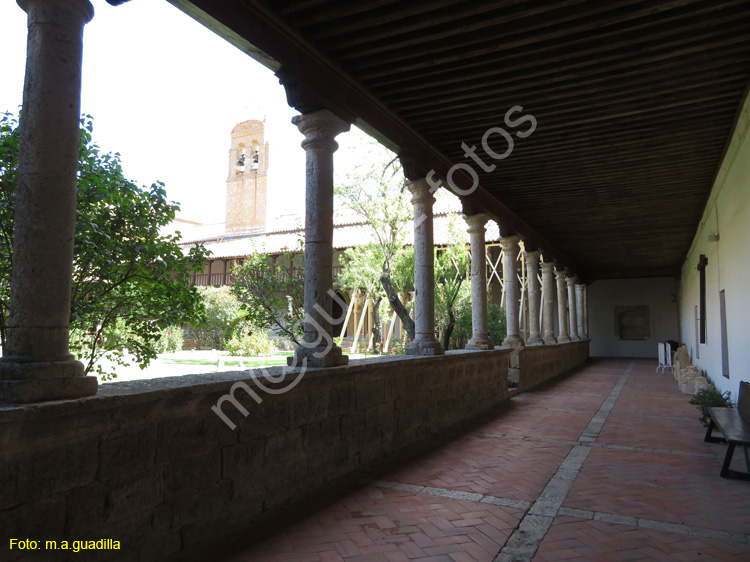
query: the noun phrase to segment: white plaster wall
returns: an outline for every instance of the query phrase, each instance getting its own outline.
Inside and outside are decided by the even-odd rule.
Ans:
[[[591,356],[612,357],[657,357],[657,343],[669,340],[679,340],[678,305],[676,301],[676,291],[675,280],[670,277],[654,278],[617,279],[599,280],[588,286],[589,330],[591,340],[590,349]],[[616,336],[614,311],[616,306],[633,306],[636,305],[649,305],[650,335],[649,339],[636,341],[618,340]]]
[[[741,380],[750,380],[750,144],[748,137],[750,131],[750,101],[746,100],[693,242],[682,268],[682,280],[680,290],[680,303],[682,339],[689,347],[693,363],[699,367],[721,391],[731,391],[735,400]],[[699,301],[699,274],[696,268],[701,253],[709,259],[706,269],[706,308],[707,342],[699,345],[696,336],[695,307]],[[727,335],[729,366],[729,379],[723,376],[722,367],[719,292],[725,290],[727,317]],[[714,234],[719,234],[718,242],[709,238]]]

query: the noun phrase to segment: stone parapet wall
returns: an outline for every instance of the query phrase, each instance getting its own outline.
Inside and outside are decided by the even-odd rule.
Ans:
[[[201,546],[238,532],[372,462],[491,409],[508,398],[507,379],[509,351],[452,352],[443,357],[382,359],[329,369],[310,370],[296,387],[281,395],[263,394],[245,373],[222,373],[104,385],[96,397],[26,406],[0,406],[0,521],[5,557],[9,538],[48,540],[119,540],[122,550],[96,551],[95,560],[185,560]],[[249,413],[245,418],[227,401],[222,409],[238,427],[233,431],[210,409],[237,381],[243,381],[263,399],[258,405],[241,388],[235,393]],[[12,551],[5,560],[91,560],[85,553]]]
[[[520,392],[526,391],[558,376],[584,363],[589,357],[589,340],[572,342],[554,345],[534,346],[527,346],[514,353],[511,357],[511,368],[517,364],[518,372],[518,387]]]

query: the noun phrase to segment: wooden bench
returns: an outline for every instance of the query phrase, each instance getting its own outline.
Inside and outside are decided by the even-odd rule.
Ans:
[[[750,383],[741,381],[737,404],[736,408],[713,407],[708,409],[710,420],[704,440],[708,442],[728,442],[728,447],[720,474],[721,477],[750,480],[750,458],[748,454],[748,446],[750,446]],[[741,472],[729,469],[736,445],[743,446],[746,468],[747,472]],[[711,436],[715,427],[724,435],[724,438]]]

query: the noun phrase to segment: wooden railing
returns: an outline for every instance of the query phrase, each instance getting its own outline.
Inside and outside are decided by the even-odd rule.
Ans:
[[[234,280],[234,275],[227,273],[214,273],[210,274],[194,274],[192,280],[194,285],[201,286],[216,286],[214,287],[229,285],[233,284]]]
[[[199,286],[214,286],[216,287],[234,284],[234,275],[230,273],[212,273],[210,274],[194,274],[192,277],[193,284]],[[332,266],[333,279],[335,283],[343,269],[343,266]]]

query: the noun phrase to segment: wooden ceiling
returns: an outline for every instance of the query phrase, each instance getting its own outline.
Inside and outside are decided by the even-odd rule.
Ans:
[[[677,274],[693,238],[750,78],[750,0],[602,1],[460,0],[169,0],[271,68],[293,74],[335,113],[357,121],[398,150],[407,151],[427,168],[443,176],[454,162],[470,163],[479,174],[481,188],[472,197],[472,206],[488,210],[507,230],[521,232],[533,244],[588,279]],[[512,155],[500,162],[489,160],[478,147],[477,154],[498,168],[487,174],[463,153],[461,142],[479,147],[485,130],[503,124],[504,112],[518,104],[537,119],[538,128],[529,138],[517,138]],[[491,145],[500,153],[508,146],[500,142]]]

